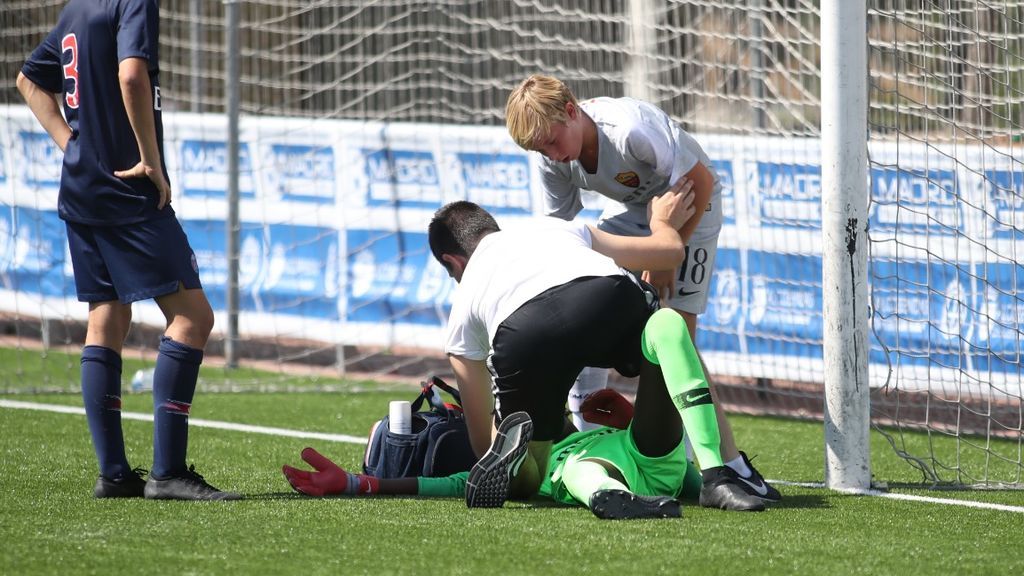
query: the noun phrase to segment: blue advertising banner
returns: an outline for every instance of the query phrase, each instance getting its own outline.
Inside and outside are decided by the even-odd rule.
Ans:
[[[31,186],[58,189],[62,170],[63,155],[61,151],[54,143],[47,133],[40,132],[19,131],[18,136],[23,158],[26,163],[22,175],[23,182]]]
[[[436,159],[433,152],[418,150],[396,149],[363,149],[361,151],[366,176],[368,181],[367,206],[388,206],[418,208],[439,208],[442,204],[443,195],[440,184]]]
[[[902,260],[898,262],[885,258],[874,258],[869,263],[873,336],[888,349],[889,360],[895,361],[897,357],[905,365],[924,366],[935,363],[948,368],[967,368],[966,356],[961,357],[961,351],[966,353],[972,339],[970,326],[977,326],[977,309],[972,292],[971,266],[946,263]],[[870,357],[874,362],[886,362],[886,351],[873,347]]]
[[[494,214],[520,214],[527,215],[532,213],[529,158],[521,154],[495,154],[464,152],[458,152],[456,156],[465,199],[482,206]]]
[[[518,150],[503,128],[314,119],[294,125],[292,118],[244,118],[240,148],[240,306],[249,329],[263,336],[282,329],[298,337],[317,338],[336,328],[327,341],[375,345],[441,345],[454,283],[429,252],[425,228],[431,212],[450,200],[466,198],[511,221],[543,214],[536,157]],[[982,381],[1020,381],[1024,311],[1024,267],[1019,263],[1024,237],[1024,169],[1013,150],[976,146],[957,151],[958,166],[942,151],[893,142],[872,142],[869,280],[871,284],[871,362],[880,374],[893,361],[931,378],[936,369]],[[821,169],[819,140],[703,135],[722,185],[723,233],[717,253],[707,309],[700,319],[698,346],[730,360],[714,369],[744,375],[787,378],[820,377],[822,346]],[[25,106],[0,107],[0,290],[74,302],[76,296],[63,226],[55,210],[63,156]],[[226,126],[206,115],[165,114],[167,158],[178,214],[194,248],[207,295],[216,312],[225,310],[227,149]],[[606,203],[605,197],[583,190],[581,220],[595,221]],[[19,312],[17,298],[0,299],[0,311]],[[80,307],[65,306],[63,314],[77,314]]]
[[[718,248],[706,312],[700,318],[700,328],[697,333],[697,344],[700,349],[739,353],[745,351],[740,332],[744,318],[745,303],[742,284],[746,281],[746,274],[742,264],[741,251],[736,249]]]
[[[962,231],[964,220],[956,173],[951,170],[914,170],[892,167],[876,167],[871,169],[872,193],[869,218],[872,233],[894,233],[898,228],[901,234],[934,234],[952,236]]]
[[[3,138],[4,134],[0,133],[0,186],[7,184],[8,179],[7,176],[7,161],[9,156],[9,152],[4,145]]]
[[[990,237],[1020,240],[1024,238],[1024,166],[1016,170],[993,170],[985,171],[985,189],[992,221]]]
[[[267,186],[268,194],[278,196],[285,201],[310,202],[324,204],[334,203],[336,186],[334,149],[329,146],[296,145],[288,144],[270,144],[268,153],[264,158],[264,164],[261,171]]]
[[[734,182],[733,163],[731,160],[716,159],[711,162],[721,185],[721,197],[723,220],[723,225],[736,225],[736,195]]]
[[[822,357],[822,316],[821,257],[816,255],[795,255],[752,250],[747,253],[747,299],[745,309],[745,332],[748,351],[754,353],[803,357]]]
[[[977,354],[975,361],[977,370],[1016,374],[1018,381],[1021,375],[1021,366],[1024,361],[1024,339],[1020,330],[1024,323],[1024,266],[1010,262],[987,264],[979,267],[982,272],[979,276],[985,280],[984,292],[980,296],[982,301],[979,307],[977,333],[974,340],[977,344],[972,351]]]
[[[55,211],[42,211],[29,208],[4,206],[0,211],[0,286],[6,289],[49,296],[62,296],[77,297],[71,265],[67,260],[66,235],[66,226]]]
[[[821,229],[821,168],[817,165],[756,161],[756,184],[748,188],[755,194],[752,199],[756,204],[761,225],[769,227],[785,227],[803,229]]]
[[[266,225],[243,223],[240,234],[239,289],[240,308],[244,311],[313,317],[338,321],[339,269],[337,230],[328,228],[279,224]],[[213,309],[222,310],[226,307],[227,274],[226,229],[223,221],[192,221],[182,222],[197,258],[201,279]]]
[[[446,323],[450,309],[450,292],[455,287],[444,268],[432,257],[425,233],[353,229],[346,232],[348,270],[346,320],[361,322],[396,322],[429,325],[441,327]]]
[[[180,164],[179,168],[180,180],[180,187],[186,195],[221,199],[226,198],[228,183],[227,143],[223,141],[213,141],[193,139],[185,139],[180,142]],[[241,142],[239,146],[239,196],[244,199],[255,198],[255,188],[252,177],[253,166],[249,143]]]
[[[226,306],[226,293],[228,273],[228,259],[226,249],[226,223],[221,220],[184,220],[182,225],[195,254],[200,276],[208,299],[215,310],[224,310]],[[240,254],[239,259],[239,288],[240,308],[247,310],[255,310],[254,292],[258,291],[265,257],[264,225],[256,223],[242,223],[239,233]]]
[[[254,297],[258,311],[333,320],[339,320],[338,302],[340,283],[340,269],[338,232],[330,228],[281,224],[272,224],[266,227],[264,273],[260,280],[260,289]]]

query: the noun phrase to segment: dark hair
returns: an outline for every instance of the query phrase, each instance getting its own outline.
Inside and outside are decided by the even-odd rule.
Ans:
[[[468,201],[455,201],[444,206],[435,213],[429,225],[428,232],[429,245],[434,256],[441,264],[448,268],[441,257],[446,254],[470,257],[483,237],[489,234],[500,230],[492,215],[478,205]]]

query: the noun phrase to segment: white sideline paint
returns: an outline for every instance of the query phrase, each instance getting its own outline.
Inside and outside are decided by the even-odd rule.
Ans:
[[[312,439],[366,445],[367,438],[339,434],[317,433],[270,427],[249,425],[190,418],[190,426],[194,426],[233,431],[254,433],[285,437]],[[1018,513],[1024,513],[1024,507],[1006,505],[991,503],[929,497],[905,494],[889,493],[876,490],[843,490],[839,492],[855,495],[871,496],[898,500],[951,505]],[[20,409],[79,415],[86,415],[83,407],[56,405],[0,399],[0,408]],[[823,483],[791,482],[768,479],[773,484],[822,489],[827,488]],[[154,417],[150,414],[122,412],[122,419],[152,422]]]
[[[1024,513],[1024,507],[1005,505],[1001,504],[941,498],[886,492],[868,489],[847,489],[835,491],[839,492],[854,495],[879,497],[896,500],[953,505],[975,508],[1020,513]],[[774,480],[767,481],[777,484],[813,488],[827,488],[824,483],[791,482]]]
[[[192,426],[286,437],[321,440],[365,445],[368,440],[364,437],[359,437],[347,435],[300,431],[287,429],[207,420],[190,417],[188,425]],[[56,405],[0,399],[0,408],[25,409],[68,414],[85,415],[85,409],[80,407]],[[122,412],[122,419],[153,422],[153,414]]]

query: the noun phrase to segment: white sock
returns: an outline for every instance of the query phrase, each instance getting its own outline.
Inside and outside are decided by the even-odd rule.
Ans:
[[[574,426],[581,431],[587,431],[598,427],[598,425],[585,421],[580,412],[580,407],[583,401],[589,394],[606,388],[608,380],[608,369],[587,367],[581,371],[568,396],[568,405]]]
[[[574,410],[571,414],[571,419],[573,424],[578,431],[588,431],[599,427],[599,425],[585,420],[580,412]]]
[[[752,470],[747,465],[742,456],[739,456],[725,463],[725,465],[732,469],[742,477],[746,478],[752,475]]]

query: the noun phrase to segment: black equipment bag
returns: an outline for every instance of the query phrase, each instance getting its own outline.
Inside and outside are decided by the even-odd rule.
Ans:
[[[442,477],[469,470],[477,460],[469,442],[469,437],[458,391],[436,376],[431,376],[421,383],[421,392],[411,406],[412,434],[399,434],[389,431],[389,416],[375,423],[371,429],[365,453],[363,470],[366,474],[380,478],[395,478],[425,476],[430,477]],[[443,390],[454,398],[456,404],[444,403],[437,389]],[[429,411],[420,411],[425,401],[428,405]]]

